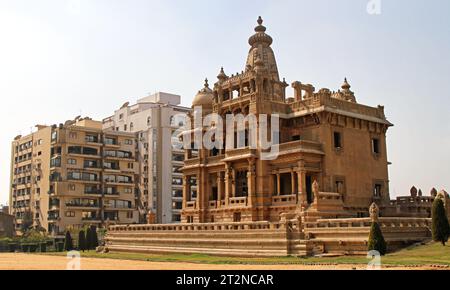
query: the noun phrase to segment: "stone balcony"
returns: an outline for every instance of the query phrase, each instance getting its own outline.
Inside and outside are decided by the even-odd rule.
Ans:
[[[296,205],[297,201],[297,195],[293,194],[295,195],[289,195],[273,196],[272,199],[272,206],[279,206],[292,205]]]

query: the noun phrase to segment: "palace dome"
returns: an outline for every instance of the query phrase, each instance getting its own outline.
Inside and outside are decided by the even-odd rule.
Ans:
[[[205,82],[204,88],[199,91],[195,97],[192,104],[192,107],[200,106],[203,108],[207,109],[212,108],[213,98],[214,100],[214,94],[212,90],[209,87],[208,79],[206,79]]]

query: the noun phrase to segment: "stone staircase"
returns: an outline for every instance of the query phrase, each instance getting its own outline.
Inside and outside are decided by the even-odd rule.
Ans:
[[[216,226],[194,226],[182,229],[176,226],[172,226],[171,230],[167,228],[163,229],[161,226],[141,227],[128,226],[120,229],[116,226],[110,228],[106,237],[106,244],[109,250],[115,252],[128,252],[154,254],[166,254],[170,253],[189,254],[202,254],[220,256],[259,257],[289,256],[287,255],[303,256],[307,255],[307,247],[306,242],[302,240],[300,233],[290,233],[290,227],[286,227],[279,224],[269,224],[260,229],[251,229],[247,227],[236,229],[234,223],[232,227],[225,227],[220,229]]]

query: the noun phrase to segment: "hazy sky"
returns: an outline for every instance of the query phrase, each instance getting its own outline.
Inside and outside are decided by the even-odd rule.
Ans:
[[[450,189],[450,17],[450,0],[381,0],[381,14],[368,14],[367,9],[368,0],[266,0],[159,0],[0,0],[0,128],[0,204],[8,201],[10,161],[10,141],[18,134],[27,135],[34,125],[61,123],[80,114],[100,119],[107,116],[126,101],[134,101],[150,92],[163,91],[181,94],[184,105],[190,105],[194,95],[202,87],[205,76],[213,81],[223,65],[228,75],[243,70],[249,46],[247,42],[259,15],[263,16],[269,33],[274,39],[273,47],[277,57],[280,73],[290,83],[296,80],[314,84],[318,90],[324,86],[336,91],[343,82],[344,77],[348,77],[359,102],[373,106],[385,105],[388,119],[397,126],[388,131],[391,189],[392,195],[409,193],[409,188],[414,184],[428,193],[431,187]]]

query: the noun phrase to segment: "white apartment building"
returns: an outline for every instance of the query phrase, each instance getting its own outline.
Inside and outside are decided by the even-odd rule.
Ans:
[[[134,105],[126,103],[111,116],[103,120],[103,130],[138,133],[138,158],[140,166],[139,199],[140,214],[142,223],[146,222],[150,213],[155,214],[155,223],[175,223],[181,221],[181,216],[183,189],[182,185],[183,181],[181,170],[184,163],[184,151],[172,149],[172,137],[175,131],[183,125],[183,119],[177,116],[188,114],[192,109],[180,106],[181,96],[161,92],[138,100]]]

